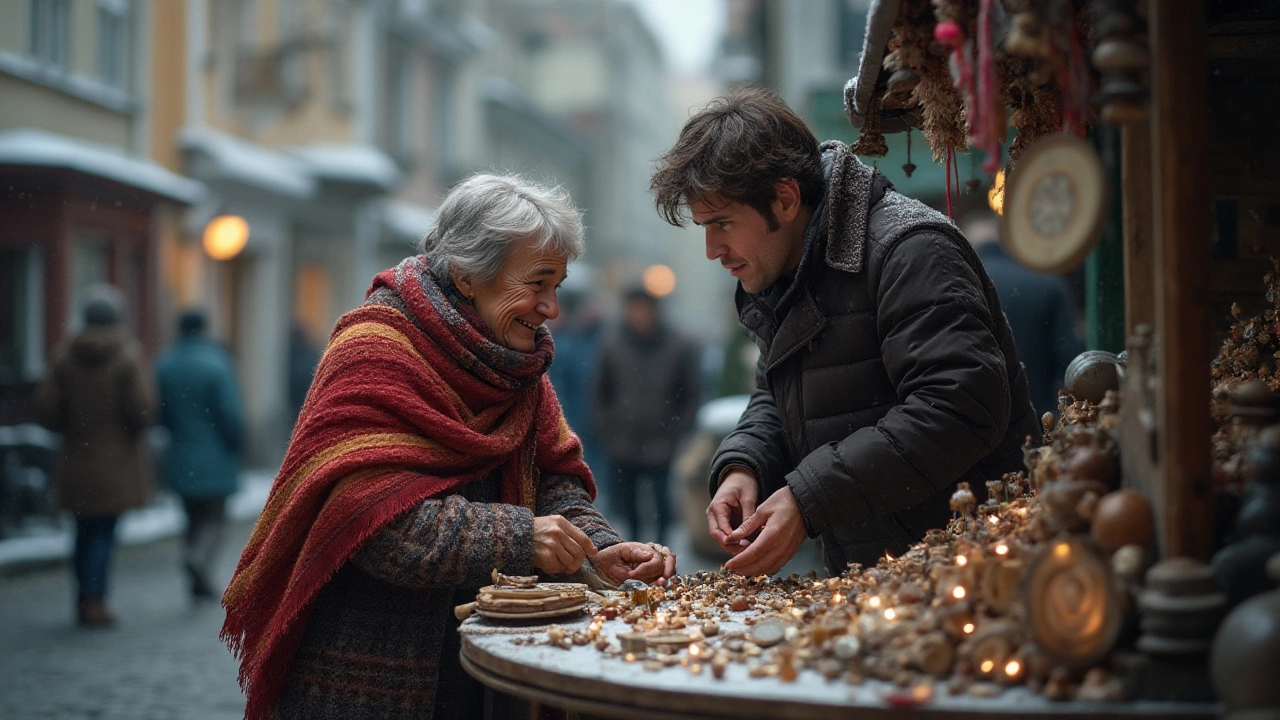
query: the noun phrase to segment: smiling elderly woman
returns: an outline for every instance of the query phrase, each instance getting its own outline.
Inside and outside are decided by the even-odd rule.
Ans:
[[[506,176],[478,175],[460,184],[445,199],[418,255],[377,276],[363,306],[341,317],[332,334],[268,501],[223,600],[228,612],[223,634],[240,658],[249,718],[480,718],[483,689],[461,669],[455,605],[472,600],[491,573],[566,575],[590,561],[596,575],[615,583],[631,578],[658,582],[675,572],[675,556],[620,539],[591,503],[596,491],[577,438],[567,426],[547,376],[554,345],[544,322],[557,316],[557,288],[583,247],[581,221],[567,195]]]

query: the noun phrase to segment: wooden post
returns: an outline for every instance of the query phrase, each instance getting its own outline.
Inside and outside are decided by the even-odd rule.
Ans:
[[[1125,307],[1125,338],[1131,336],[1138,325],[1145,324],[1155,327],[1154,294],[1155,261],[1154,256],[1152,204],[1153,198],[1152,175],[1152,157],[1150,129],[1146,122],[1125,127],[1122,131],[1122,180],[1121,201],[1123,209]]]
[[[1154,196],[1155,246],[1155,323],[1159,384],[1155,402],[1161,474],[1153,489],[1160,552],[1163,557],[1186,556],[1206,560],[1212,551],[1212,512],[1209,489],[1211,466],[1209,400],[1209,271],[1211,257],[1209,221],[1206,19],[1206,0],[1188,0],[1178,3],[1150,2],[1149,22],[1152,57],[1151,140]]]

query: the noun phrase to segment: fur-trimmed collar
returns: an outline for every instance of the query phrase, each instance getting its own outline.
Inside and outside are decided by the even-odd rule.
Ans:
[[[839,141],[826,141],[819,148],[825,159],[830,158],[830,171],[827,181],[826,205],[827,215],[827,238],[825,261],[832,268],[852,273],[860,272],[863,267],[865,239],[871,207],[884,192],[873,192],[877,171],[861,162],[845,144]],[[893,186],[884,179],[886,190]]]

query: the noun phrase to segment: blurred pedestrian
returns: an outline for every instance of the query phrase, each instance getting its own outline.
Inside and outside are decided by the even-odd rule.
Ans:
[[[578,275],[586,275],[589,268],[572,266],[559,294],[560,317],[549,323],[555,343],[555,360],[548,373],[569,425],[578,435],[583,447],[584,459],[596,477],[605,477],[607,462],[591,422],[591,394],[593,375],[596,367],[603,324],[598,314],[591,305],[585,280],[574,280]]]
[[[225,528],[225,500],[237,490],[243,437],[242,404],[231,355],[206,335],[207,317],[202,309],[189,309],[179,315],[179,340],[158,360],[156,371],[160,403],[160,420],[171,436],[163,478],[167,487],[181,498],[187,520],[183,549],[183,561],[194,599],[214,597],[215,591],[210,574]]]
[[[117,621],[105,604],[118,516],[125,510],[146,504],[151,492],[150,469],[143,442],[144,431],[155,413],[155,392],[149,376],[144,369],[140,348],[127,332],[122,321],[124,295],[112,285],[95,285],[87,289],[83,313],[84,328],[54,352],[48,374],[35,394],[35,408],[39,421],[62,436],[61,460],[58,473],[58,492],[61,506],[75,516],[76,528],[73,562],[77,588],[77,618],[82,626],[106,626]]]
[[[997,291],[1016,344],[1018,357],[1024,366],[1030,389],[1032,403],[1038,414],[1057,410],[1057,393],[1063,386],[1066,367],[1083,349],[1076,331],[1076,307],[1070,286],[1062,277],[1038,273],[1025,268],[1008,257],[998,241],[1000,229],[998,217],[987,211],[977,211],[962,218],[960,229],[974,247]]]
[[[659,542],[664,542],[670,515],[668,480],[670,465],[681,439],[693,426],[701,399],[699,354],[694,344],[670,328],[661,315],[658,299],[639,286],[625,292],[622,324],[602,345],[592,393],[594,425],[611,465],[615,507],[624,516],[633,535],[639,532],[639,485],[644,478],[651,484]]]
[[[363,305],[339,319],[265,508],[223,599],[228,614],[222,633],[238,656],[248,720],[314,718],[432,720],[483,716],[484,687],[462,668],[456,606],[474,600],[478,589],[491,583],[492,572],[565,576],[595,568],[580,580],[665,582],[675,571],[675,556],[666,547],[623,541],[593,507],[594,484],[546,374],[555,346],[544,323],[558,315],[557,290],[569,262],[583,252],[581,217],[563,190],[543,188],[512,176],[475,175],[454,188],[441,205],[417,255],[377,275]]]
[[[287,389],[291,423],[295,422],[300,413],[310,387],[321,353],[302,324],[295,320],[291,326],[288,347]]]

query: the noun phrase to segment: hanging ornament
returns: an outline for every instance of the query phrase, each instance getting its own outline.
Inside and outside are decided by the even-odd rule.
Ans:
[[[917,167],[911,160],[912,129],[908,127],[906,138],[906,143],[907,161],[902,167],[906,177],[910,178]]]
[[[850,148],[855,155],[877,157],[884,157],[888,152],[887,143],[881,131],[880,99],[873,94],[867,110],[863,126],[860,131],[859,138]]]

